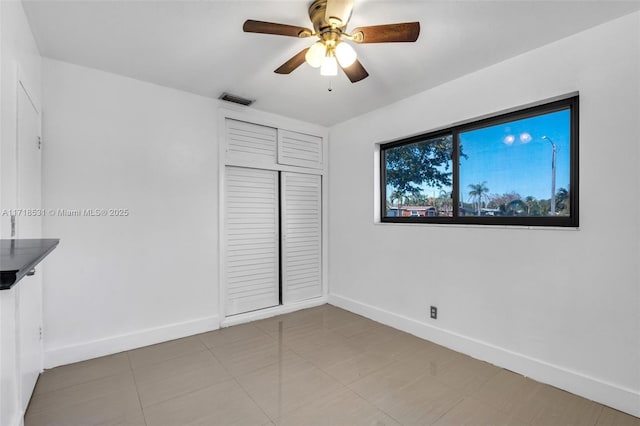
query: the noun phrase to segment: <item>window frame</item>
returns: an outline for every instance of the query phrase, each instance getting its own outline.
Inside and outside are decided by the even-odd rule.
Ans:
[[[579,227],[579,221],[579,95],[571,97],[467,122],[436,131],[425,133],[395,141],[380,144],[380,186],[379,190],[380,198],[380,222],[385,223],[415,223],[481,225],[548,227]],[[462,133],[569,109],[570,115],[569,193],[570,211],[569,216],[459,216],[460,202],[460,193],[459,182],[460,178],[459,135]],[[418,217],[386,216],[387,187],[386,182],[386,150],[448,135],[452,136],[452,151],[451,155],[452,169],[452,188],[453,216],[430,216]]]

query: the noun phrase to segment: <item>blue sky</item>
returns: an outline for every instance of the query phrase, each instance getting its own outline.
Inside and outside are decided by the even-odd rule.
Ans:
[[[469,201],[469,185],[484,182],[489,189],[488,195],[517,192],[523,199],[530,195],[538,199],[551,199],[552,145],[544,136],[551,140],[557,146],[556,171],[556,192],[561,188],[569,189],[570,153],[570,109],[466,132],[459,135],[463,153],[468,157],[461,159],[460,176],[461,201]],[[428,196],[439,196],[440,188],[432,188],[425,185],[423,193]],[[388,186],[386,195],[389,197],[393,189]],[[452,188],[442,188],[449,193]]]
[[[551,195],[551,180],[552,144],[541,137],[546,136],[557,145],[556,172],[556,191],[560,188],[568,189],[570,161],[570,110],[564,110],[548,114],[467,132],[459,134],[463,152],[469,157],[461,160],[460,175],[460,188],[463,201],[467,201],[470,184],[476,184],[485,181],[490,194],[501,194],[513,191],[519,193],[522,197],[533,196],[539,199],[549,199]]]

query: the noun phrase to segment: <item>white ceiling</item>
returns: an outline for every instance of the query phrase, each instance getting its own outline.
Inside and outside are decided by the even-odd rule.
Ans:
[[[242,32],[242,24],[247,18],[310,27],[307,11],[310,0],[261,0],[257,1],[185,0],[89,1],[23,0],[29,21],[43,56],[115,73],[217,99],[223,91],[255,99],[255,108],[328,126],[380,107],[577,32],[640,9],[640,1],[582,0],[437,1],[357,0],[348,30],[359,26],[411,21],[420,21],[422,31],[417,43],[355,45],[359,59],[371,75],[364,80],[353,85],[342,73],[330,79],[333,90],[328,92],[329,78],[320,76],[319,71],[304,64],[290,75],[276,75],[273,70],[312,42],[302,39]],[[546,68],[555,64],[539,64]]]

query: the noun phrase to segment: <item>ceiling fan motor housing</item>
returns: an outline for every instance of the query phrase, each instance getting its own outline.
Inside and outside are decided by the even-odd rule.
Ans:
[[[328,21],[326,15],[327,0],[316,0],[309,6],[309,17],[313,25],[315,32],[320,34],[332,29],[332,24],[333,22],[335,28],[340,34],[345,29],[347,22],[343,22],[338,19],[332,22]]]

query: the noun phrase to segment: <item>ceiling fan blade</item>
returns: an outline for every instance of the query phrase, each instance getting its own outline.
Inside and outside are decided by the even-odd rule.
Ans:
[[[312,30],[302,27],[283,24],[260,21],[252,20],[246,20],[243,26],[244,32],[260,33],[295,37],[299,37],[303,34],[310,35]]]
[[[343,70],[352,83],[355,83],[366,78],[369,74],[359,61],[356,59],[354,63],[348,67],[342,67]]]
[[[419,36],[420,30],[420,26],[419,22],[409,22],[403,23],[382,25],[362,27],[354,29],[352,33],[355,42],[362,43],[376,43],[399,42],[415,42]],[[362,33],[362,38],[357,34]]]
[[[331,19],[336,19],[340,21],[339,27],[343,27],[346,26],[351,16],[352,11],[353,7],[353,0],[327,0],[325,14],[325,20],[328,22],[332,22]]]
[[[280,74],[289,74],[305,62],[305,55],[309,48],[305,48],[286,62],[279,67],[273,72]]]

